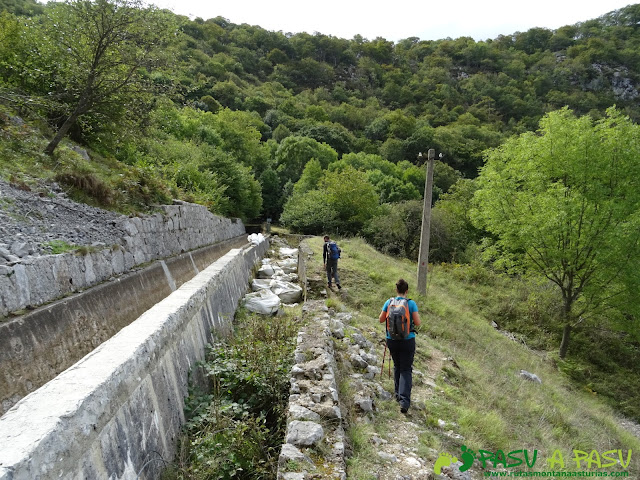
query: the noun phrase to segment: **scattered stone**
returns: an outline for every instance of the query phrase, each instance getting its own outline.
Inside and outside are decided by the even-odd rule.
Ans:
[[[394,397],[393,396],[390,392],[386,391],[382,386],[378,384],[377,387],[377,393],[378,397],[382,400],[389,400]]]
[[[379,370],[377,366],[369,365],[368,365],[366,369],[367,369],[366,373],[363,376],[363,378],[371,380],[375,378],[375,375],[379,373]]]
[[[356,394],[354,398],[354,403],[364,412],[368,413],[373,411],[373,401],[370,396],[369,396],[361,392]]]
[[[331,406],[324,404],[316,404],[310,407],[313,411],[319,414],[322,418],[331,419],[338,419],[342,418],[340,410],[338,406]]]
[[[329,326],[332,334],[335,338],[342,339],[344,338],[344,325],[341,321],[337,320],[333,319],[335,320],[331,320]]]
[[[395,455],[380,451],[376,452],[380,458],[385,461],[392,463],[397,463],[399,459]]]
[[[335,315],[335,317],[337,321],[341,321],[343,323],[349,323],[353,317],[354,316],[350,313],[344,312],[340,312]]]
[[[368,363],[370,365],[375,365],[379,362],[377,362],[377,358],[375,355],[363,352],[361,352],[360,355],[364,361]],[[414,370],[415,373],[418,370]]]
[[[442,473],[452,480],[473,480],[469,471],[460,472],[459,467],[464,464],[459,461],[448,466],[442,467]]]
[[[11,246],[11,253],[17,257],[21,258],[25,257],[30,254],[34,253],[34,248],[25,242],[15,241]]]
[[[415,468],[419,468],[422,467],[422,464],[415,458],[408,456],[404,461],[404,463],[411,467]]]
[[[520,370],[519,376],[527,380],[541,384],[542,382],[540,378],[536,375],[527,371],[523,370]]]
[[[79,154],[83,159],[87,161],[91,160],[89,154],[88,156],[88,152],[84,149],[78,146],[73,146],[71,149],[75,152]]]

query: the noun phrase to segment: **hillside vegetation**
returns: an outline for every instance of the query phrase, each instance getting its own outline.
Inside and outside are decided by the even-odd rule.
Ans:
[[[394,291],[397,278],[406,278],[410,285],[409,296],[418,303],[423,324],[418,331],[411,410],[404,416],[393,399],[376,398],[374,411],[366,414],[354,402],[353,373],[361,373],[349,363],[348,343],[335,339],[341,406],[347,437],[347,475],[353,480],[396,479],[407,467],[377,454],[389,452],[389,446],[410,438],[415,440],[402,446],[403,453],[413,452],[429,472],[442,452],[460,456],[463,445],[479,457],[502,451],[503,459],[476,462],[471,472],[474,479],[492,471],[521,472],[588,472],[637,478],[640,473],[637,457],[640,439],[627,430],[607,398],[577,384],[565,373],[567,362],[524,341],[522,337],[494,327],[493,320],[502,318],[498,311],[519,292],[536,293],[539,301],[518,312],[523,316],[540,315],[542,306],[553,302],[543,287],[529,282],[514,282],[476,267],[446,264],[434,266],[429,273],[427,296],[417,295],[415,262],[383,255],[361,239],[342,239],[340,269],[343,288],[329,292],[325,302],[330,309],[352,313],[346,335],[359,331],[375,345],[379,361],[383,358],[384,327],[377,322],[381,306]],[[236,333],[228,345],[211,347],[205,368],[215,387],[209,395],[191,394],[186,414],[190,417],[179,455],[165,474],[167,479],[244,478],[275,478],[279,450],[283,441],[294,340],[305,319],[299,306],[267,319],[240,309],[235,321]],[[322,298],[324,279],[321,236],[304,240],[314,251],[307,264],[307,273],[313,281],[309,299]],[[376,380],[390,393],[394,387],[385,365]],[[510,468],[525,449],[533,465]],[[520,376],[521,369],[536,374],[542,383],[533,382]],[[611,464],[602,454],[616,457],[620,449],[623,465]],[[582,458],[577,466],[574,451],[581,451]],[[505,458],[512,451],[516,457]]]
[[[577,113],[599,118],[614,104],[636,122],[640,115],[637,99],[640,76],[640,6],[632,5],[598,18],[552,30],[537,28],[479,42],[467,37],[426,42],[413,37],[394,43],[381,38],[367,39],[357,36],[349,40],[320,34],[289,34],[247,25],[236,25],[223,18],[191,20],[168,12],[145,8],[136,0],[52,2],[44,6],[31,0],[1,0],[0,11],[0,101],[3,106],[3,162],[22,164],[37,152],[58,148],[50,143],[60,134],[91,149],[92,166],[42,161],[21,177],[38,175],[54,169],[58,178],[110,208],[179,196],[208,205],[214,212],[246,218],[279,218],[309,159],[316,158],[323,173],[310,180],[315,188],[329,165],[351,153],[360,157],[344,162],[360,172],[357,181],[370,190],[354,219],[343,213],[353,208],[329,197],[327,211],[313,211],[308,224],[290,223],[298,230],[325,228],[342,231],[362,231],[375,215],[376,205],[419,199],[423,191],[424,168],[418,164],[417,154],[431,147],[444,154],[444,162],[436,166],[436,197],[462,177],[475,178],[486,148],[499,146],[508,136],[535,129],[545,112],[567,106]],[[11,132],[15,115],[36,125],[45,139],[25,143],[28,131]],[[90,171],[103,159],[106,172]],[[317,195],[306,195],[304,204],[313,204]],[[290,205],[292,219],[301,207]]]
[[[508,307],[502,302],[512,298],[517,290],[531,294],[535,291],[539,301],[520,311],[520,315],[539,315],[545,293],[539,285],[511,281],[471,266],[445,264],[434,266],[429,275],[427,296],[417,295],[415,263],[382,255],[360,239],[342,240],[341,279],[344,287],[327,301],[332,307],[356,312],[354,326],[366,332],[374,340],[383,337],[384,327],[377,322],[383,301],[394,293],[395,282],[402,277],[410,283],[409,296],[418,303],[424,325],[419,329],[415,369],[422,373],[416,374],[415,396],[425,403],[411,411],[410,420],[425,429],[418,446],[418,453],[433,462],[443,450],[459,456],[461,444],[474,451],[507,452],[519,450],[538,451],[539,458],[533,471],[566,470],[614,471],[621,468],[598,469],[595,463],[577,468],[574,461],[566,461],[565,469],[552,468],[543,460],[551,458],[554,451],[560,450],[565,458],[574,451],[633,450],[632,458],[640,444],[640,440],[619,426],[618,416],[607,404],[607,400],[589,389],[577,387],[564,372],[563,363],[555,356],[493,327],[492,320],[500,321],[499,309]],[[348,432],[354,445],[354,454],[350,461],[349,478],[371,479],[378,470],[376,448],[369,440],[375,433],[385,438],[388,429],[401,428],[403,419],[395,401],[380,402],[372,423],[353,421]],[[447,359],[435,378],[436,386],[430,387],[423,382],[434,361]],[[541,385],[518,376],[521,370],[535,373],[543,380]],[[320,255],[316,254],[309,269],[322,274]],[[629,479],[639,474],[637,461],[631,460]],[[321,238],[314,238],[310,243],[316,252],[321,252]],[[463,438],[444,433],[450,429]],[[393,389],[393,380],[388,380],[387,388]],[[438,420],[446,422],[448,426],[444,429]]]
[[[175,198],[201,203],[215,213],[250,220],[270,218],[299,233],[361,236],[382,252],[410,260],[417,259],[426,167],[417,154],[431,148],[444,155],[435,165],[430,260],[451,277],[469,282],[470,289],[457,282],[440,286],[452,301],[463,294],[469,314],[493,320],[537,350],[559,352],[551,362],[578,386],[602,397],[627,416],[639,419],[640,363],[638,282],[640,143],[640,4],[554,30],[536,28],[479,42],[467,37],[426,42],[414,37],[398,41],[273,32],[257,26],[237,25],[222,17],[192,20],[130,0],[80,0],[42,5],[31,0],[0,0],[0,176],[23,188],[36,190],[40,181],[56,181],[77,200],[132,214]]]

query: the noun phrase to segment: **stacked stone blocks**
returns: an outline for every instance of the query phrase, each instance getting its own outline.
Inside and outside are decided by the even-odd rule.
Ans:
[[[93,246],[85,249],[82,253],[68,253],[31,257],[0,266],[0,318],[5,317],[11,313],[38,306],[92,286],[128,271],[135,267],[157,259],[168,257],[245,234],[244,224],[238,219],[228,219],[211,214],[204,206],[177,201],[175,205],[158,206],[162,212],[138,217],[125,217],[115,228],[125,232],[118,244]]]

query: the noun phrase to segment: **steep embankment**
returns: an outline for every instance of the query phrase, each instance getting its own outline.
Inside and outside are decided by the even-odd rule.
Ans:
[[[374,399],[372,412],[365,412],[352,401],[348,406],[348,434],[351,455],[348,461],[348,478],[364,479],[428,478],[436,463],[443,467],[441,473],[451,478],[480,478],[489,472],[538,471],[580,471],[604,474],[628,474],[628,478],[640,478],[640,462],[636,457],[640,448],[640,440],[622,426],[623,420],[597,396],[574,387],[557,369],[548,355],[531,350],[493,327],[490,319],[478,313],[465,290],[474,288],[469,276],[460,271],[455,276],[440,266],[431,270],[427,297],[415,295],[415,264],[383,256],[358,239],[340,242],[343,251],[340,267],[343,290],[329,292],[328,307],[353,312],[351,324],[377,347],[377,357],[383,358],[383,328],[376,322],[382,303],[393,294],[395,281],[402,276],[410,283],[410,295],[419,305],[424,324],[418,336],[414,378],[414,408],[404,417],[393,400]],[[321,263],[321,239],[315,238],[308,241],[315,253],[307,267],[317,294],[326,286]],[[452,457],[474,465],[464,473],[446,468]],[[341,401],[347,402],[353,392],[353,381],[341,382]],[[393,391],[392,381],[387,376],[385,367],[382,383],[386,391]],[[522,370],[534,373],[542,382],[533,381],[521,375]],[[497,454],[495,467],[489,458],[490,453]],[[531,467],[525,465],[525,450]]]

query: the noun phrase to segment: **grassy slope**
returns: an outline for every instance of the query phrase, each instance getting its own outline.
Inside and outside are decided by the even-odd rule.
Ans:
[[[473,450],[508,451],[521,449],[538,450],[540,459],[550,458],[554,450],[560,450],[564,455],[568,470],[575,470],[572,450],[603,451],[618,449],[640,451],[640,441],[618,425],[615,413],[596,395],[573,387],[546,356],[504,336],[491,326],[491,319],[485,317],[472,306],[478,301],[470,283],[446,268],[436,266],[431,271],[426,299],[411,290],[416,284],[416,265],[410,261],[383,256],[359,238],[339,241],[343,253],[340,265],[341,280],[345,288],[339,300],[349,309],[359,311],[355,326],[382,334],[382,327],[376,323],[382,302],[393,293],[395,281],[402,276],[410,283],[410,295],[419,304],[424,325],[417,344],[418,352],[438,351],[453,359],[460,369],[446,365],[437,379],[438,393],[427,400],[424,423],[432,432],[420,437],[424,447],[460,453],[459,447],[463,443]],[[456,431],[465,438],[458,442],[439,435],[435,427],[438,419],[457,423]],[[516,375],[521,369],[537,374],[543,381],[542,386],[525,380]],[[417,354],[415,369],[427,371],[430,356]],[[640,478],[640,462],[631,456],[630,478]],[[309,269],[321,273],[321,254],[312,258]],[[308,240],[315,252],[321,252],[321,238]],[[549,469],[543,462],[538,460],[535,470]],[[396,410],[394,404],[382,405],[382,418],[385,408]],[[356,437],[353,442],[367,449]],[[366,461],[367,453],[359,461]]]
[[[72,200],[127,214],[150,210],[150,205],[170,203],[172,198],[180,198],[181,193],[174,186],[161,179],[157,173],[150,169],[145,170],[124,164],[111,157],[106,157],[96,152],[90,151],[91,160],[84,160],[81,155],[73,150],[74,143],[65,138],[51,158],[42,152],[48,142],[46,136],[50,134],[45,126],[38,121],[12,119],[15,113],[0,104],[0,178],[26,189],[40,190],[40,182],[59,182]]]

